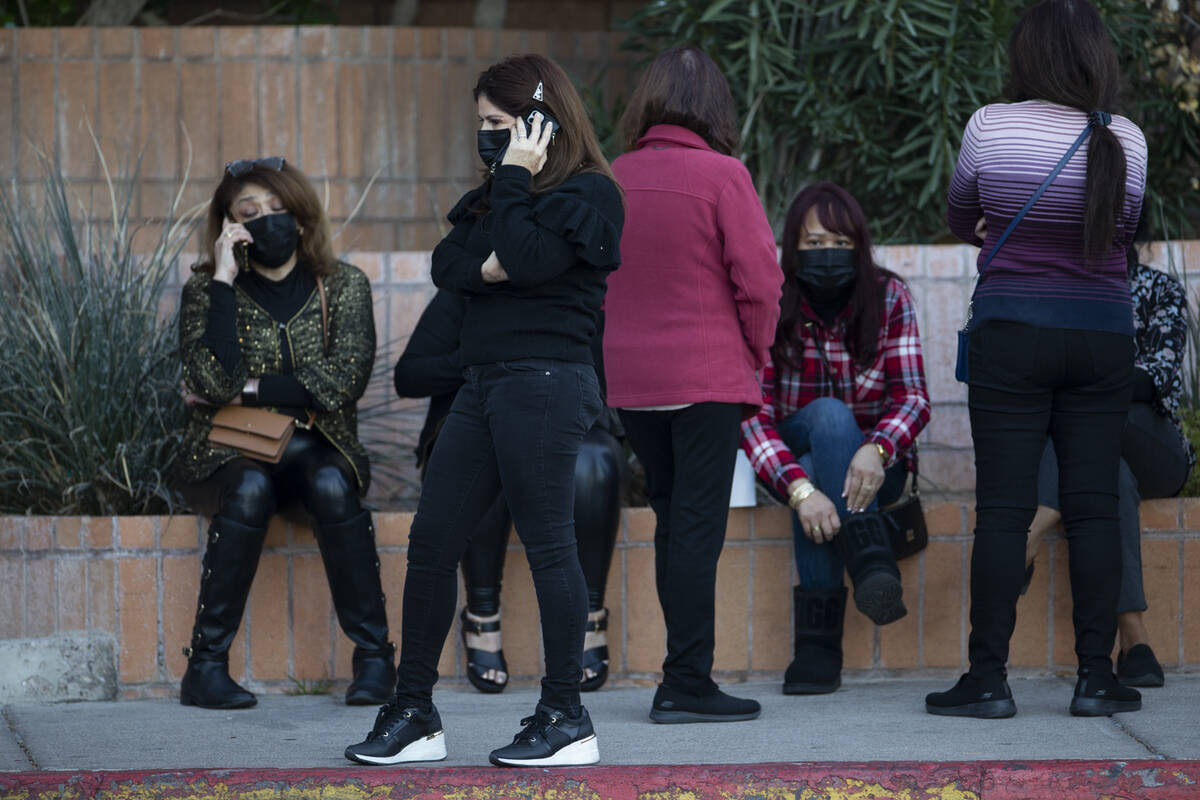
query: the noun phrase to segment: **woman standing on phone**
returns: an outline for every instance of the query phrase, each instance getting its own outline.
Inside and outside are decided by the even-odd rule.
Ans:
[[[447,753],[440,718],[432,700],[438,661],[457,608],[457,568],[473,531],[499,491],[503,492],[530,565],[539,604],[546,666],[539,703],[511,744],[490,753],[497,766],[555,766],[593,763],[600,758],[591,721],[580,701],[581,663],[588,606],[587,587],[578,556],[573,518],[575,464],[582,439],[603,408],[590,350],[608,274],[619,265],[618,245],[624,217],[621,197],[576,90],[561,68],[539,54],[509,57],[481,73],[473,93],[479,117],[478,151],[487,170],[484,184],[464,196],[448,216],[454,227],[433,252],[432,271],[436,286],[468,298],[459,343],[464,379],[432,451],[410,537],[396,694],[380,711],[367,740],[347,747],[345,757],[362,763],[382,764],[441,759]]]
[[[969,409],[976,461],[977,522],[971,564],[970,669],[952,689],[926,696],[929,714],[1005,718],[1017,713],[1005,672],[1025,565],[1026,535],[1035,514],[1039,463],[1049,435],[1057,455],[1061,508],[1068,544],[1078,678],[1070,708],[1075,715],[1104,715],[1141,708],[1138,691],[1118,685],[1112,667],[1122,560],[1118,521],[1118,475],[1122,434],[1131,400],[1135,332],[1125,253],[1137,225],[1144,189],[1147,152],[1143,132],[1128,119],[1110,114],[1121,80],[1115,48],[1096,9],[1085,0],[1046,0],[1022,14],[1009,43],[1010,83],[1018,102],[984,106],[968,121],[948,198],[948,224],[960,239],[979,246],[982,273],[973,299],[969,344]],[[997,251],[997,242],[1078,139],[1083,143]]]
[[[183,288],[180,318],[182,360],[188,416],[183,437],[181,491],[194,510],[211,517],[196,618],[180,695],[182,704],[218,708],[253,707],[256,698],[233,681],[228,672],[228,650],[239,625],[272,513],[296,501],[311,514],[340,625],[354,643],[353,678],[345,698],[348,704],[376,704],[388,696],[394,679],[393,646],[390,642],[370,514],[358,501],[371,480],[366,454],[357,437],[356,404],[365,390],[374,359],[375,339],[370,283],[362,272],[333,258],[326,216],[308,178],[280,157],[229,163],[210,203],[205,236],[212,249]],[[213,416],[222,405],[258,406],[295,417],[298,426],[277,465],[247,458],[237,450],[209,444]]]

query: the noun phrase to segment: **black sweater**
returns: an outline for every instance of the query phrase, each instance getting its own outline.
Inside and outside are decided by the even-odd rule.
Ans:
[[[462,366],[526,358],[546,358],[592,364],[591,346],[606,285],[606,275],[620,264],[619,243],[625,214],[619,190],[612,180],[598,173],[579,173],[556,187],[536,195],[531,190],[531,173],[520,166],[498,166],[491,182],[466,194],[447,217],[454,227],[432,253],[432,277],[436,286],[467,298],[460,348]],[[509,279],[492,285],[482,281],[481,266],[493,250]],[[486,214],[475,210],[487,206]]]
[[[235,279],[236,286],[272,316],[279,327],[279,343],[285,374],[260,376],[257,406],[270,406],[301,419],[307,419],[307,410],[316,406],[310,394],[291,373],[293,367],[289,343],[282,327],[302,309],[316,288],[315,279],[309,270],[299,263],[282,281],[273,281],[252,270],[242,270]],[[238,337],[234,287],[214,279],[209,286],[210,302],[207,328],[201,341],[208,346],[228,373],[234,372],[242,358]]]

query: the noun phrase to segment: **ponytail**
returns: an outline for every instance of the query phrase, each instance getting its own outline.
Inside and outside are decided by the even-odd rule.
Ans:
[[[1085,192],[1086,200],[1083,235],[1085,256],[1090,260],[1101,257],[1111,250],[1124,206],[1127,164],[1124,150],[1119,140],[1107,125],[1094,125],[1088,146]]]

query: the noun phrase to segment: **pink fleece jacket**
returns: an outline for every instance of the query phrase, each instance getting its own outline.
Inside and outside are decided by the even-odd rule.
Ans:
[[[757,412],[763,401],[758,372],[768,361],[768,352],[775,336],[783,279],[773,235],[746,168],[738,159],[714,152],[697,133],[672,124],[652,126],[633,151],[618,157],[612,167],[625,193],[626,215],[620,247],[623,263],[608,279],[605,312],[604,356],[608,404],[616,409],[704,402],[742,403],[747,417]]]

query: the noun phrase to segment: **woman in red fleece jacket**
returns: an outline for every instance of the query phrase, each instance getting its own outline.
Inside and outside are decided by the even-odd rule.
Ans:
[[[662,723],[755,719],[760,704],[724,695],[712,680],[716,565],[723,545],[740,422],[761,407],[762,393],[757,373],[767,362],[779,313],[782,279],[773,235],[746,168],[732,155],[738,146],[733,101],[726,79],[708,56],[693,47],[662,52],[642,76],[621,123],[630,150],[612,165],[626,198],[626,222],[621,242],[622,266],[608,278],[604,347],[609,405],[618,409],[630,443],[646,471],[650,504],[656,513],[656,582],[667,630],[667,653],[650,717]]]

